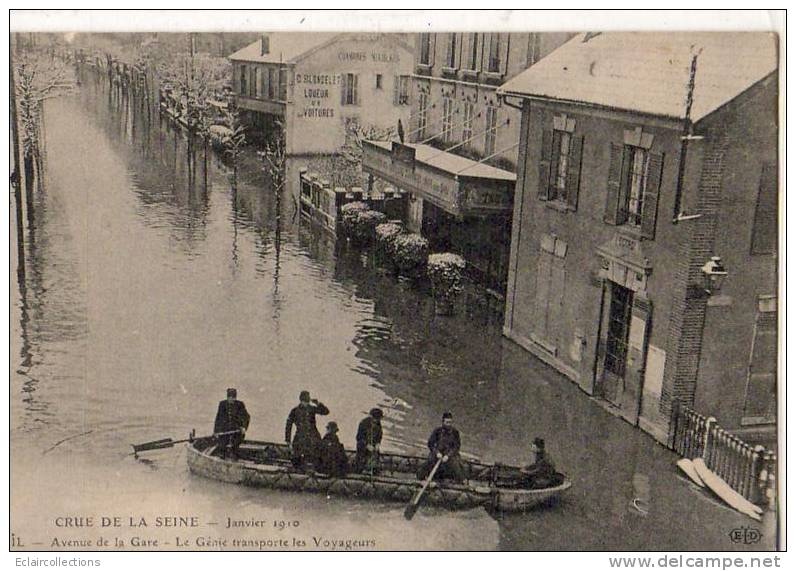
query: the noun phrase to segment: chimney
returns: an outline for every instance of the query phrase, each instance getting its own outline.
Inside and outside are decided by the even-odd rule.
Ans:
[[[261,55],[263,56],[269,53],[269,38],[267,35],[263,34],[261,37]]]

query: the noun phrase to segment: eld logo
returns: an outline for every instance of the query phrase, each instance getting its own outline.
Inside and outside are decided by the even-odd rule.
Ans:
[[[762,538],[762,534],[758,529],[744,526],[733,530],[728,534],[733,543],[754,544],[758,543]]]

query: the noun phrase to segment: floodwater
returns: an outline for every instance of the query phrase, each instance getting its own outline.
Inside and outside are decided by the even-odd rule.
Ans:
[[[374,548],[378,549],[635,550],[769,548],[775,543],[772,516],[761,525],[725,507],[678,476],[672,454],[595,403],[576,386],[500,336],[500,319],[473,299],[456,317],[436,317],[428,297],[408,284],[372,270],[366,256],[335,247],[334,240],[295,216],[294,189],[300,159],[289,165],[290,187],[283,202],[282,231],[277,236],[273,194],[254,157],[245,156],[234,191],[227,165],[197,149],[191,162],[184,138],[133,102],[120,99],[88,75],[77,94],[46,103],[44,175],[36,192],[33,224],[25,230],[25,280],[18,283],[15,250],[12,246],[11,355],[11,530],[26,548],[41,549],[81,549],[137,549],[235,549],[233,538],[253,540],[254,549]],[[558,467],[570,475],[575,485],[557,505],[522,515],[492,517],[482,509],[454,512],[423,507],[411,523],[403,520],[403,506],[244,488],[191,476],[181,446],[132,458],[130,443],[211,432],[216,407],[228,386],[235,386],[252,416],[249,437],[281,441],[287,413],[303,388],[325,403],[340,426],[342,441],[351,447],[358,420],[375,404],[386,408],[384,449],[422,454],[425,440],[444,410],[453,410],[465,453],[491,462],[524,463],[532,437],[543,436]],[[758,545],[732,544],[730,531],[743,526],[759,528],[764,537]],[[197,517],[198,528],[156,527],[157,516]],[[226,529],[228,519],[265,521],[260,527]],[[120,517],[119,527],[103,526],[104,518]]]

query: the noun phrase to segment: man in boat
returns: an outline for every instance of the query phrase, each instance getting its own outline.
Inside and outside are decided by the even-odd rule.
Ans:
[[[303,468],[309,463],[316,464],[321,437],[316,425],[316,415],[328,415],[330,410],[316,399],[311,399],[309,391],[302,391],[299,398],[301,403],[290,411],[286,424],[285,433],[285,442],[291,446],[293,465],[298,468]],[[296,430],[291,442],[292,429],[295,424]]]
[[[356,436],[356,456],[354,464],[354,470],[358,472],[366,471],[374,474],[378,468],[380,443],[383,435],[381,421],[383,417],[383,411],[379,408],[374,408],[370,410],[369,415],[360,422],[358,428]]]
[[[522,476],[524,486],[531,488],[543,488],[548,487],[554,484],[557,474],[555,467],[545,450],[545,441],[541,438],[536,437],[533,441],[531,449],[533,457],[533,463],[520,469]]]
[[[428,445],[430,452],[427,462],[423,465],[418,473],[418,479],[425,480],[428,476],[439,459],[442,461],[435,475],[435,479],[448,479],[462,483],[465,479],[464,471],[459,454],[461,443],[459,431],[453,425],[453,415],[449,412],[445,412],[442,417],[442,425],[433,431],[428,441]]]
[[[345,450],[338,437],[339,428],[336,422],[332,421],[327,424],[326,433],[321,441],[317,467],[318,471],[329,475],[333,477],[341,478],[346,476],[348,472],[348,461]]]
[[[245,404],[237,399],[237,392],[235,388],[227,388],[227,399],[219,402],[218,409],[214,424],[214,434],[222,434],[217,437],[218,447],[223,456],[233,459],[237,458],[238,449],[243,440],[250,421],[250,416],[246,409]]]

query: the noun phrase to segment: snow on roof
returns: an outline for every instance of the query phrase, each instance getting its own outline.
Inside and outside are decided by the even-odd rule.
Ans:
[[[459,175],[464,177],[485,178],[510,181],[516,181],[516,174],[512,172],[501,169],[460,156],[449,152],[445,152],[429,145],[411,143],[406,145],[415,148],[415,161],[440,169],[453,175]],[[384,141],[367,141],[372,144],[390,152],[392,148],[392,143]]]
[[[333,33],[306,32],[302,33],[298,32],[292,33],[286,32],[265,34],[269,40],[269,49],[267,54],[261,54],[261,46],[262,38],[234,53],[229,56],[229,60],[257,63],[291,63],[305,53],[326,43],[341,34]]]
[[[640,32],[618,32],[596,34],[580,34],[499,88],[500,93],[578,102],[676,118],[684,118],[692,57],[698,54],[691,117],[696,122],[730,101],[777,69],[778,51],[776,34],[764,32],[672,32],[662,33]]]

